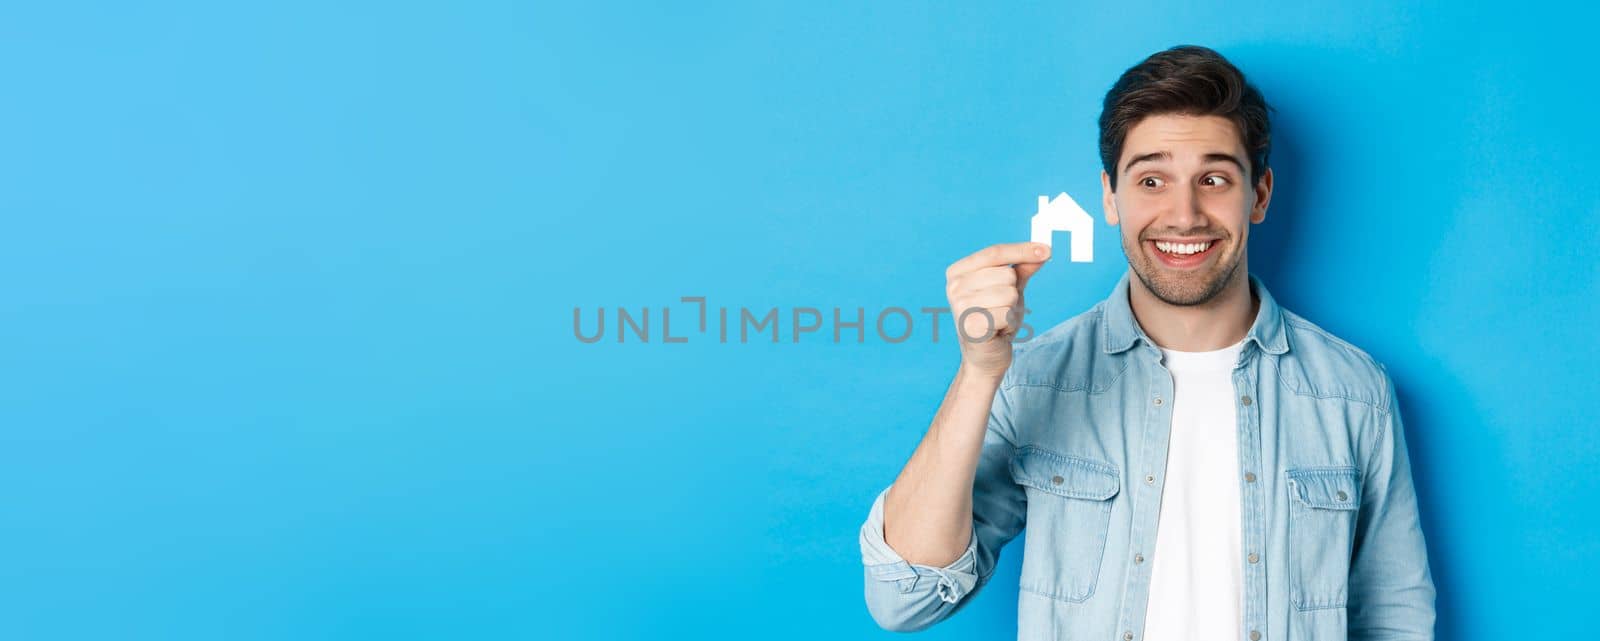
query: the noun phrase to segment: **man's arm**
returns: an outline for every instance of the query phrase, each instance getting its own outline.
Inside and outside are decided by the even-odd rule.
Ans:
[[[1013,341],[1022,315],[1024,286],[1049,256],[1049,247],[1036,242],[992,245],[952,263],[945,271],[947,295],[956,324],[962,362],[925,436],[890,487],[879,496],[860,534],[869,611],[882,628],[907,631],[925,628],[953,614],[969,591],[977,590],[992,572],[999,548],[1021,529],[1025,497],[1008,475],[1014,448],[1010,435],[1009,408],[1004,406],[1000,385],[1014,358]]]
[[[1385,369],[1383,376],[1388,398],[1387,410],[1377,410],[1377,432],[1363,479],[1362,503],[1358,522],[1349,581],[1348,636],[1350,640],[1434,640],[1435,587],[1431,577],[1402,420],[1392,380]]]
[[[868,610],[881,628],[896,631],[920,631],[958,612],[993,575],[1001,548],[1022,530],[1027,506],[1023,489],[1013,481],[1008,470],[1014,453],[1003,393],[991,403],[984,399],[996,397],[994,390],[962,401],[959,381],[952,384],[945,406],[953,417],[970,413],[973,407],[982,406],[977,420],[988,426],[957,437],[939,436],[940,431],[955,429],[939,417],[912,458],[940,482],[952,481],[956,488],[939,488],[957,497],[930,498],[936,510],[912,504],[902,514],[891,510],[887,538],[885,508],[902,483],[914,488],[917,476],[910,461],[895,484],[880,492],[859,535],[865,574],[865,593]],[[932,528],[937,535],[918,539],[912,527],[920,522],[923,528]],[[951,474],[937,472],[942,463]]]

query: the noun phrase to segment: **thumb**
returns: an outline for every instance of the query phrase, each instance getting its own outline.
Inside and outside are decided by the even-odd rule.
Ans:
[[[1029,279],[1041,269],[1044,263],[1024,263],[1018,264],[1014,267],[1017,277],[1017,281],[1016,286],[1018,290],[1019,294],[1023,291]]]

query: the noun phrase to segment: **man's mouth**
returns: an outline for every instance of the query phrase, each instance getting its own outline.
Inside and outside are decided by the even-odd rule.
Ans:
[[[1153,241],[1145,241],[1152,253],[1166,266],[1176,269],[1185,269],[1194,267],[1206,262],[1220,242],[1218,239],[1209,239],[1186,242]]]

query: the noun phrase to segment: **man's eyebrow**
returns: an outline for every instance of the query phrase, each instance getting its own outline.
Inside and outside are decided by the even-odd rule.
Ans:
[[[1241,174],[1247,174],[1248,172],[1242,161],[1234,155],[1225,153],[1213,152],[1204,155],[1204,161],[1209,163],[1219,161],[1229,162],[1233,164],[1237,167]]]
[[[1164,160],[1170,160],[1171,154],[1165,151],[1158,151],[1133,157],[1128,164],[1124,166],[1123,171],[1126,175],[1137,164],[1141,162]]]
[[[1124,173],[1130,172],[1135,165],[1141,162],[1163,161],[1171,159],[1171,154],[1166,151],[1158,151],[1133,157],[1123,169]],[[1242,174],[1248,172],[1241,160],[1232,154],[1217,152],[1210,152],[1203,156],[1203,162],[1228,162],[1234,164]]]

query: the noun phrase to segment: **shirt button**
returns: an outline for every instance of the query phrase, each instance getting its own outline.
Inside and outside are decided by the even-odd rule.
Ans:
[[[1145,482],[1148,484],[1153,484],[1154,480],[1154,476],[1152,475],[1146,475],[1145,478]]]
[[[1244,395],[1241,399],[1241,403],[1246,406],[1252,405],[1252,400],[1250,396]]]
[[[1053,485],[1058,485],[1062,484],[1064,480],[1062,476],[1057,475],[1052,477],[1051,481]]]
[[[1255,552],[1248,555],[1248,562],[1254,564],[1258,562],[1258,556]]]
[[[1164,402],[1163,401],[1160,397],[1156,397],[1153,401],[1154,404],[1158,406],[1162,404]]]
[[[1136,564],[1141,563],[1144,559],[1144,557],[1140,554],[1136,554],[1134,558]]]
[[[1126,641],[1131,641],[1133,634],[1129,631],[1125,632],[1122,638]]]
[[[1258,631],[1252,630],[1249,635],[1250,641],[1259,641],[1261,635]]]
[[[1337,500],[1342,502],[1348,500],[1348,495],[1343,491],[1338,491],[1336,495]]]
[[[1244,477],[1247,482],[1255,482],[1256,478],[1254,474],[1250,472],[1247,472]]]

